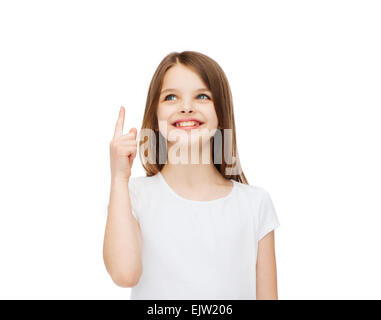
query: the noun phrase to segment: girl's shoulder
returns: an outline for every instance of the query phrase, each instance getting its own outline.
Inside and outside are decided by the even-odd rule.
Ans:
[[[156,187],[158,183],[157,175],[153,175],[155,176],[138,176],[130,177],[129,184],[129,188],[130,188],[137,192],[141,190],[147,190],[147,189]]]
[[[145,176],[131,176],[129,181],[133,183],[145,183],[151,180],[155,176],[149,176],[151,177]]]
[[[270,211],[269,215],[275,215],[271,212],[275,211],[274,206],[273,200],[271,195],[267,188],[257,185],[250,185],[237,182],[236,185],[237,188],[236,199],[243,207],[249,208],[260,215],[268,215],[262,211]]]
[[[255,185],[250,185],[239,183],[237,183],[237,186],[240,191],[241,197],[240,202],[246,206],[250,208],[251,212],[255,214],[256,223],[257,227],[257,232],[258,240],[262,238],[266,233],[274,229],[280,225],[276,209],[273,202],[272,197],[267,189],[261,186]]]
[[[251,198],[258,198],[260,199],[265,197],[269,195],[269,193],[267,189],[263,187],[258,185],[254,185],[246,184],[240,182],[234,181],[236,185],[236,187],[241,194],[246,195]]]

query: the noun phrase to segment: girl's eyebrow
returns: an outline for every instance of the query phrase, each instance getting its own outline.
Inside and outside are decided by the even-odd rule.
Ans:
[[[174,92],[178,91],[177,89],[169,88],[165,89],[161,92],[161,95],[167,92],[172,91],[176,91]],[[196,90],[195,91],[195,92],[206,91],[210,92],[210,90],[206,88],[200,88]]]

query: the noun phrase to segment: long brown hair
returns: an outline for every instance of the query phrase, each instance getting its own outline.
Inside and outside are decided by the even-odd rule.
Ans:
[[[234,180],[248,185],[248,182],[240,166],[236,142],[236,136],[232,96],[229,84],[226,75],[220,66],[211,58],[201,53],[193,51],[184,51],[180,53],[174,52],[167,55],[159,64],[154,74],[149,87],[141,129],[152,129],[155,133],[157,139],[148,139],[148,146],[146,151],[156,155],[156,161],[143,163],[142,158],[147,156],[142,148],[139,148],[139,155],[147,176],[152,176],[158,173],[162,169],[165,164],[160,162],[159,158],[166,157],[166,143],[165,139],[158,129],[157,108],[163,81],[165,74],[170,68],[179,63],[188,67],[198,74],[212,94],[214,102],[214,105],[218,120],[219,128],[224,129],[231,129],[232,136],[230,142],[225,142],[223,133],[222,135],[221,148],[224,148],[226,143],[231,150],[231,154],[237,161],[233,164],[228,164],[225,158],[225,153],[223,149],[221,163],[215,163],[213,154],[213,163],[218,170],[225,178]],[[234,174],[230,175],[226,174],[225,169],[233,165],[239,169],[239,174]],[[213,135],[210,146],[214,147],[215,139]],[[146,142],[139,139],[139,146]],[[160,156],[159,151],[165,154]]]

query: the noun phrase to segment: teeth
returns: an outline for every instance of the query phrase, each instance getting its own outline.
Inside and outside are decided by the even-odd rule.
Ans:
[[[183,127],[190,126],[194,126],[198,125],[198,122],[192,121],[187,121],[183,122],[178,122],[176,123],[176,127]]]

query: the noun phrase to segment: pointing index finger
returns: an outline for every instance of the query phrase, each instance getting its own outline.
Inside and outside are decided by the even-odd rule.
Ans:
[[[119,116],[118,119],[116,123],[114,135],[114,137],[118,137],[122,135],[123,134],[123,130],[125,115],[125,109],[122,105],[119,112]]]

